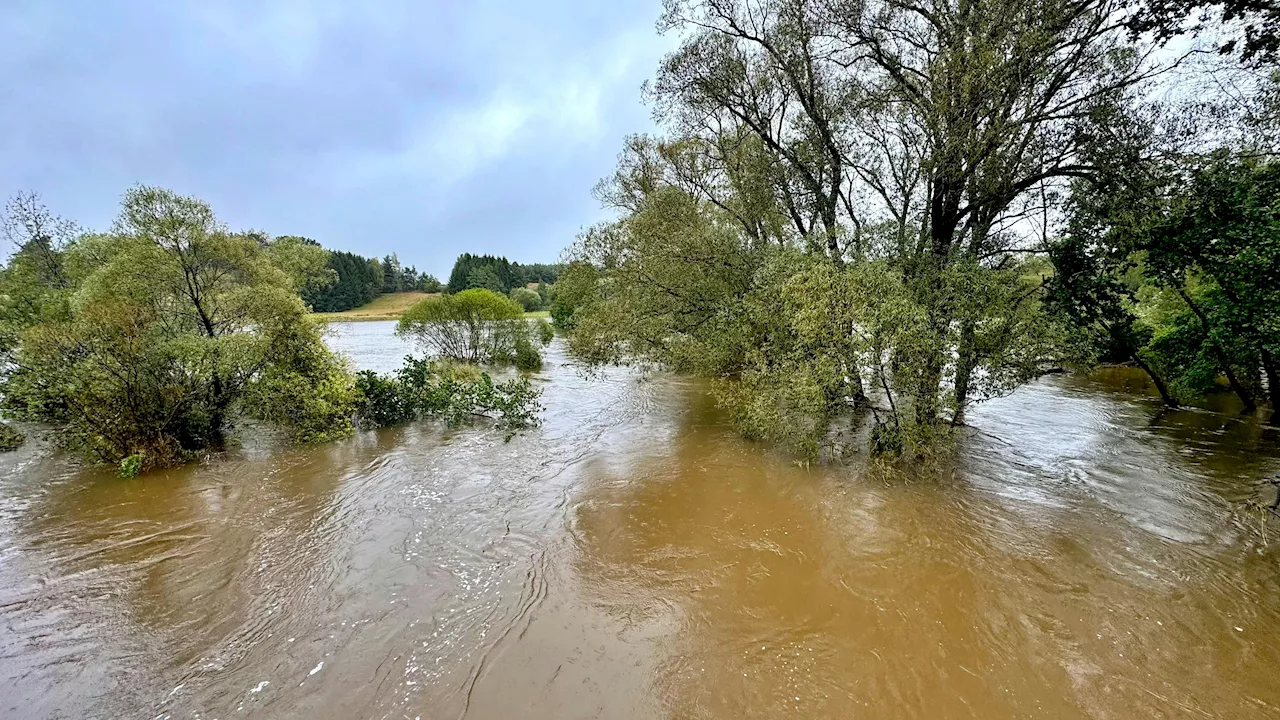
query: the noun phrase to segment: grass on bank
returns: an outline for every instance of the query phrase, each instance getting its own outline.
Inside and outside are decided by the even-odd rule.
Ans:
[[[399,320],[402,314],[413,305],[424,298],[439,294],[437,293],[407,292],[383,294],[364,306],[341,312],[316,313],[312,315],[319,320],[331,322],[378,321]],[[549,318],[549,312],[545,310],[524,313],[526,318]]]
[[[404,311],[417,302],[433,294],[418,292],[400,292],[382,295],[365,305],[342,312],[320,313],[314,313],[315,318],[327,321],[363,321],[398,320]]]

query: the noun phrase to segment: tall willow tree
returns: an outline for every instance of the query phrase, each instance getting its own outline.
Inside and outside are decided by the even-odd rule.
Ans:
[[[960,424],[971,403],[1008,390],[1063,360],[1062,332],[1041,310],[1047,269],[1033,254],[1043,251],[1061,189],[1100,170],[1092,159],[1118,108],[1139,102],[1146,84],[1162,70],[1129,41],[1121,1],[667,0],[661,26],[682,36],[680,47],[664,59],[648,92],[669,136],[629,140],[615,175],[601,185],[599,196],[623,212],[619,223],[585,233],[570,255],[601,270],[589,304],[573,313],[577,346],[598,359],[636,357],[725,377],[750,426],[797,425],[801,416],[817,416],[812,433],[821,433],[836,412],[871,401],[881,434],[925,436],[944,421]]]

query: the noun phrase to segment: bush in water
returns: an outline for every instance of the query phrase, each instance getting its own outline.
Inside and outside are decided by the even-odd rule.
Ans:
[[[390,377],[364,370],[357,376],[356,383],[360,396],[357,406],[360,427],[373,428],[399,424],[416,418],[437,417],[453,426],[477,417],[493,418],[498,428],[507,431],[509,440],[515,431],[538,425],[540,391],[534,388],[526,376],[495,384],[490,375],[470,366],[407,357],[404,367]]]
[[[525,369],[540,367],[541,360],[530,336],[533,327],[524,318],[524,309],[514,300],[486,289],[471,289],[452,295],[425,298],[405,312],[395,330],[398,335],[412,338],[424,351],[435,357],[471,364],[517,364]],[[537,357],[535,363],[529,353]]]

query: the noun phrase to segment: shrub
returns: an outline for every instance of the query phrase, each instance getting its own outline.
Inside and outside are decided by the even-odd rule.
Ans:
[[[547,346],[554,338],[554,329],[552,325],[544,320],[539,319],[536,324],[539,340],[543,346]]]
[[[142,470],[144,466],[144,455],[140,453],[136,453],[123,458],[120,462],[120,468],[119,473],[120,477],[127,478],[136,477]]]
[[[517,338],[514,362],[518,369],[528,371],[532,371],[540,369],[542,365],[542,359],[526,332]]]
[[[25,440],[25,436],[21,433],[5,423],[0,423],[0,451],[9,451],[14,450],[21,446]]]
[[[397,334],[412,338],[428,355],[473,364],[504,364],[517,362],[518,345],[528,339],[532,327],[524,319],[524,310],[514,300],[485,289],[471,289],[452,295],[425,298],[405,312],[397,327]]]
[[[520,287],[512,290],[509,297],[516,302],[527,312],[535,311],[541,308],[542,302],[540,295],[535,291],[524,287]]]
[[[477,417],[488,417],[496,420],[497,427],[508,432],[508,438],[517,430],[538,425],[539,393],[525,377],[496,384],[489,375],[472,366],[459,365],[446,361],[433,361],[408,357],[403,367],[392,376],[383,376],[368,371],[360,373],[356,381],[361,393],[357,410],[362,427],[370,428],[394,425],[419,417],[439,417],[452,426]]]
[[[357,374],[356,387],[359,394],[358,421],[361,427],[370,428],[390,426],[410,421],[416,417],[417,408],[413,395],[407,387],[395,377],[384,376],[372,371],[366,370]]]

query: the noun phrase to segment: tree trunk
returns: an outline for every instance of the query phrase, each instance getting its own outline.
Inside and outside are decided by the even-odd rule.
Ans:
[[[1220,346],[1213,340],[1209,321],[1201,308],[1195,304],[1183,287],[1179,286],[1177,291],[1198,319],[1206,336],[1206,340],[1218,361],[1221,369],[1227,378],[1230,387],[1242,401],[1245,412],[1253,412],[1256,408],[1256,404],[1252,396],[1244,386],[1240,383],[1228,358]]]
[[[1273,412],[1280,412],[1280,370],[1277,366],[1275,359],[1271,353],[1267,348],[1263,347],[1261,350],[1261,356],[1268,387],[1268,395]]]
[[[1172,396],[1160,375],[1153,370],[1140,356],[1137,350],[1131,350],[1131,356],[1134,361],[1151,379],[1156,387],[1164,405],[1171,408],[1176,408],[1180,406]]]
[[[965,412],[969,391],[970,382],[976,359],[974,347],[975,337],[975,329],[973,321],[965,321],[962,326],[958,352],[955,382],[955,409],[952,420],[952,426],[960,426],[965,424]]]

